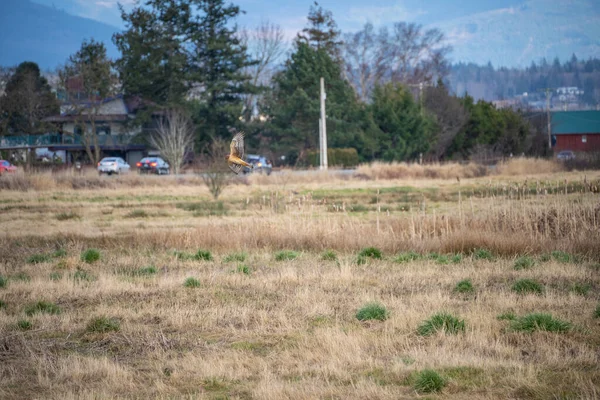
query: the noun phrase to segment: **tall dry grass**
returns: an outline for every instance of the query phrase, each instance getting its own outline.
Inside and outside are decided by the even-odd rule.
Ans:
[[[534,158],[517,157],[509,159],[508,161],[502,162],[497,165],[496,174],[504,176],[529,176],[537,174],[549,174],[566,171],[565,165],[555,160],[538,159]]]

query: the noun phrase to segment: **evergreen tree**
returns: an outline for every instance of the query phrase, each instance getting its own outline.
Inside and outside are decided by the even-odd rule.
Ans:
[[[46,79],[41,74],[38,65],[32,62],[22,62],[7,81],[4,94],[0,98],[0,134],[36,134],[44,132],[49,125],[42,122],[42,118],[59,113],[59,104]]]
[[[340,47],[343,43],[340,39],[340,32],[330,10],[324,10],[315,0],[314,5],[311,5],[308,16],[309,25],[303,29],[301,33],[298,33],[297,40],[299,42],[305,43],[316,50],[323,49],[336,60],[340,60]]]
[[[363,145],[365,141],[361,126],[360,118],[364,115],[349,84],[341,76],[341,66],[327,52],[324,48],[316,49],[298,40],[295,51],[286,63],[285,69],[275,76],[273,91],[266,101],[265,110],[270,117],[270,121],[267,127],[270,144],[277,154],[288,156],[288,161],[293,162],[308,149],[318,149],[320,106],[320,77],[324,78],[326,87],[327,131],[329,147],[356,147],[363,159],[368,158]]]
[[[411,94],[406,88],[399,84],[388,83],[382,86],[378,86],[374,89],[372,102],[370,108],[373,120],[378,130],[376,139],[379,149],[375,155],[377,158],[381,158],[387,161],[409,161],[418,159],[420,154],[425,154],[430,150],[433,137],[433,121],[424,114],[419,106],[414,100]]]

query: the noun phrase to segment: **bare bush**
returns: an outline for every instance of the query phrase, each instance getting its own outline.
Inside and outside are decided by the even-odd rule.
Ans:
[[[149,137],[150,144],[160,151],[161,155],[170,165],[174,174],[178,174],[183,163],[186,151],[192,146],[194,138],[194,127],[191,119],[180,110],[174,109],[168,109],[158,121],[156,129]]]

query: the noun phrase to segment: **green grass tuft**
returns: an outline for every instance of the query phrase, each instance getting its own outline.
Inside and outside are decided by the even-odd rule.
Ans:
[[[20,272],[16,274],[12,276],[11,275],[11,280],[26,282],[30,282],[31,281],[31,277],[26,273],[24,272]]]
[[[37,303],[33,303],[26,306],[24,310],[25,314],[29,316],[39,313],[51,314],[53,315],[60,314],[60,308],[55,304],[50,302],[42,301],[38,301]]]
[[[73,219],[81,219],[81,216],[76,213],[75,213],[71,211],[67,212],[64,212],[56,214],[55,217],[57,220],[61,221]]]
[[[30,321],[26,320],[19,320],[17,323],[18,330],[19,329],[24,331],[29,330],[32,328],[32,324]]]
[[[212,261],[213,259],[213,257],[210,251],[206,250],[199,249],[194,255],[194,259],[200,261]]]
[[[588,294],[592,286],[588,283],[578,283],[571,284],[570,291],[575,294],[584,296]]]
[[[476,259],[480,259],[491,260],[494,258],[492,254],[489,250],[481,248],[480,249],[476,249],[473,253],[474,258]]]
[[[373,247],[369,247],[361,250],[359,254],[359,257],[367,257],[375,259],[382,259],[382,253],[380,249]]]
[[[466,279],[457,283],[453,291],[456,293],[467,294],[475,293],[474,292],[474,288],[472,283],[470,279]]]
[[[417,374],[414,384],[414,388],[417,392],[424,393],[432,393],[441,391],[446,385],[447,381],[435,371],[430,369],[426,369]]]
[[[144,210],[140,209],[136,209],[131,211],[125,215],[125,218],[146,218],[150,215]]]
[[[58,272],[51,272],[49,276],[50,280],[55,281],[61,280],[63,276],[62,273]]]
[[[506,312],[498,315],[496,318],[499,320],[505,320],[512,321],[516,320],[517,317],[514,312],[510,311]]]
[[[570,254],[566,252],[560,251],[553,251],[551,254],[552,258],[557,261],[561,263],[567,263],[575,261],[574,257]]]
[[[322,253],[321,258],[322,260],[327,261],[336,261],[338,258],[336,253],[332,250],[326,250]]]
[[[247,253],[243,252],[239,252],[241,253],[232,253],[227,255],[223,258],[223,262],[245,262],[247,258]]]
[[[534,294],[539,295],[543,294],[545,290],[543,285],[538,282],[534,280],[528,279],[521,279],[514,283],[511,289],[519,294]]]
[[[455,264],[460,263],[462,260],[462,255],[460,254],[455,254],[450,257],[450,261]]]
[[[356,314],[356,317],[359,321],[374,320],[384,321],[389,317],[389,313],[386,308],[382,305],[378,303],[368,303],[358,310]]]
[[[513,267],[515,270],[519,270],[528,269],[534,266],[535,262],[531,257],[527,256],[522,256],[516,260]]]
[[[597,319],[600,318],[600,304],[599,302],[595,309],[593,315],[593,317]]]
[[[51,261],[51,257],[49,255],[43,254],[35,254],[31,256],[27,259],[27,263],[32,264],[37,264]]]
[[[2,309],[6,308],[6,303],[2,300],[0,300],[0,309]]]
[[[411,251],[407,252],[399,253],[397,257],[393,260],[397,263],[405,263],[422,259],[422,255],[413,251]]]
[[[250,275],[251,271],[249,267],[247,265],[243,264],[240,265],[239,264],[236,270],[239,274],[240,273],[247,275]]]
[[[51,256],[54,258],[60,258],[65,257],[67,256],[67,252],[66,250],[61,248],[61,249],[56,250]]]
[[[106,316],[102,316],[93,319],[87,324],[86,331],[96,333],[104,333],[112,331],[116,332],[120,330],[120,323],[118,319],[105,317]]]
[[[196,288],[200,287],[200,281],[195,278],[191,277],[189,277],[185,280],[184,285],[185,287],[190,288]]]
[[[4,288],[6,287],[8,283],[8,279],[1,275],[0,276],[0,288]]]
[[[427,320],[420,325],[417,330],[417,333],[422,336],[428,336],[441,331],[447,334],[456,334],[465,330],[465,321],[457,318],[448,313],[442,312],[432,316],[429,320]]]
[[[275,260],[278,261],[294,260],[295,259],[299,256],[299,253],[295,251],[287,250],[283,250],[285,251],[280,251],[275,254]]]
[[[85,262],[90,264],[95,262],[99,260],[101,257],[99,250],[91,248],[92,249],[88,249],[81,254],[81,260]]]
[[[85,281],[87,282],[91,282],[96,280],[96,277],[92,274],[86,271],[87,270],[80,269],[78,268],[76,272],[72,275],[73,280],[79,282]]]
[[[534,313],[523,316],[511,322],[511,328],[515,331],[529,332],[542,331],[562,333],[567,332],[572,328],[572,325],[568,322],[553,318],[551,314],[543,313]]]

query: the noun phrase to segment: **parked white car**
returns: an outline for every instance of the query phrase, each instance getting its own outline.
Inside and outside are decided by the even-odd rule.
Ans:
[[[97,168],[100,175],[104,173],[109,174],[107,175],[128,173],[130,170],[130,166],[122,158],[118,157],[104,157],[98,164]]]

